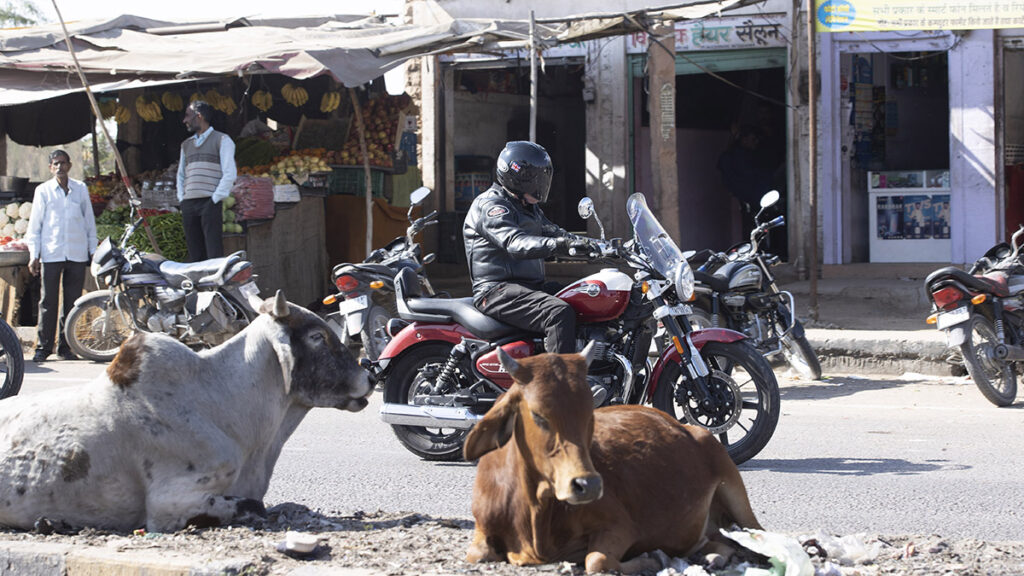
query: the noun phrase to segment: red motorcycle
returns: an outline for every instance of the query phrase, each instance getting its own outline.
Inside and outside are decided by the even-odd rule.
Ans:
[[[694,291],[693,273],[682,253],[649,210],[642,194],[633,194],[626,203],[635,236],[624,244],[620,239],[606,240],[602,224],[599,252],[585,257],[617,259],[635,270],[633,276],[611,267],[572,283],[557,294],[577,312],[577,343],[593,342],[595,353],[587,377],[600,404],[651,404],[681,421],[710,429],[727,448],[734,462],[741,463],[757,454],[772,437],[779,415],[779,391],[772,368],[741,332],[718,328],[694,330],[687,318]],[[543,352],[543,336],[538,333],[528,333],[482,314],[473,306],[472,298],[422,298],[417,278],[411,270],[402,270],[395,279],[399,317],[390,321],[387,329],[393,337],[376,362],[364,363],[383,390],[385,403],[380,413],[406,448],[427,460],[459,460],[466,433],[512,384],[512,377],[503,371],[496,352],[499,346],[515,359]],[[657,321],[663,323],[672,343],[653,362],[647,357]],[[585,197],[578,208],[583,219],[595,216],[591,199]]]

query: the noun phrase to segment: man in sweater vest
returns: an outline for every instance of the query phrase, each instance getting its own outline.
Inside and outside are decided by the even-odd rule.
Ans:
[[[190,103],[186,110],[183,122],[194,135],[182,142],[177,174],[177,197],[180,202],[183,224],[190,261],[194,262],[223,256],[222,227],[223,221],[221,201],[229,195],[237,175],[237,171],[234,159],[235,145],[227,135],[212,128],[210,122],[214,112],[213,107],[205,101],[197,100]]]

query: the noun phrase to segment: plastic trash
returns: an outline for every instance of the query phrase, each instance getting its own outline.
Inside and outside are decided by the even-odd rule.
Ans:
[[[812,537],[827,554],[828,560],[846,566],[869,564],[876,560],[882,548],[882,544],[876,541],[870,545],[866,543],[864,534],[856,534],[839,537],[819,532]],[[801,540],[808,540],[806,537]]]
[[[797,540],[786,535],[750,529],[738,531],[729,531],[722,529],[721,533],[742,546],[752,551],[767,557],[774,569],[772,573],[781,576],[814,576],[815,572],[811,559]]]
[[[278,543],[277,550],[291,556],[304,556],[312,554],[320,543],[322,537],[307,533],[292,531],[287,531],[283,542]]]

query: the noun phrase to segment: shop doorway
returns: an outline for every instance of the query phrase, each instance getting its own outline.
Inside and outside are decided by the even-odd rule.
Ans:
[[[783,199],[771,210],[773,216],[785,213],[788,203],[787,177],[786,86],[784,59],[772,49],[729,54],[736,69],[716,71],[714,76],[703,71],[715,67],[709,56],[702,67],[677,67],[676,86],[676,116],[677,162],[680,202],[680,245],[685,249],[704,249],[723,250],[748,238],[759,197],[770,189],[778,189]],[[634,79],[634,122],[634,190],[650,195],[653,189],[650,162],[650,126],[644,77]],[[788,232],[785,226],[773,231],[765,249],[788,260]],[[747,211],[735,190],[737,186],[746,192]],[[745,134],[752,134],[743,150],[742,140]],[[729,178],[739,171],[741,178]]]
[[[949,235],[949,185],[950,151],[948,58],[945,51],[901,52],[842,53],[839,57],[841,106],[839,117],[841,184],[841,209],[844,262],[946,261],[950,258]]]
[[[1020,96],[1024,91],[1024,49],[1017,47],[1013,49],[1008,48],[1003,51],[1003,82],[1002,109],[1004,113],[1004,129],[1003,133],[1004,145],[1005,201],[1005,240],[1009,241],[1010,237],[1024,222],[1024,100]]]

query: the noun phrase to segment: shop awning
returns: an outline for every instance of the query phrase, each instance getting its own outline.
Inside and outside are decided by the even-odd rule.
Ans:
[[[240,19],[215,22],[174,23],[127,15],[112,19],[69,23],[68,27],[78,59],[94,90],[99,92],[190,81],[216,76],[278,73],[301,80],[327,74],[347,86],[358,86],[376,78],[410,58],[437,53],[496,51],[525,47],[529,40],[529,22],[520,20],[454,19],[434,2],[427,0],[417,25],[396,24],[379,17],[332,16],[315,19],[270,20]],[[0,107],[57,97],[82,90],[59,24],[38,27],[0,30]],[[537,21],[538,42],[546,46],[644,30],[644,21],[698,18],[754,2],[750,0],[699,0],[624,14],[589,14]]]

